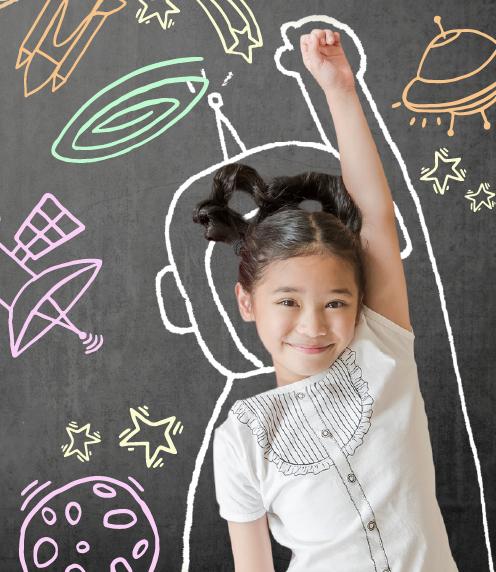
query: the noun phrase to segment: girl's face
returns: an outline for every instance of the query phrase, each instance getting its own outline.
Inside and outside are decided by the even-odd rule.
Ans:
[[[239,282],[234,287],[241,315],[245,321],[255,321],[258,334],[263,344],[272,357],[278,387],[286,385],[322,371],[329,367],[353,339],[358,316],[358,291],[352,266],[340,258],[328,254],[295,257],[282,261],[275,261],[268,266],[263,277],[256,286],[252,295],[246,293]]]

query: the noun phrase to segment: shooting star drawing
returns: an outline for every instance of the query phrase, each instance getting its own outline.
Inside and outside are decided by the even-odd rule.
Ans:
[[[108,17],[119,11],[127,5],[126,0],[96,0],[88,12],[91,2],[77,3],[72,0],[47,0],[24,39],[19,49],[16,65],[16,69],[24,68],[24,94],[26,98],[37,92],[51,82],[52,86],[51,92],[55,92],[65,84],[81,60],[92,41]],[[71,20],[75,16],[74,12],[84,10],[84,14],[79,24],[67,37],[61,37],[61,29],[68,18],[66,13],[71,12]]]
[[[253,61],[253,50],[263,46],[263,41],[259,25],[252,10],[244,0],[196,0],[211,22],[220,40],[226,54],[240,56],[250,65]],[[180,9],[170,0],[139,0],[140,6],[135,16],[139,23],[149,24],[152,20],[158,21],[163,30],[169,29],[174,23],[170,16],[180,13]]]
[[[9,276],[8,284],[3,280],[0,286],[0,303],[7,311],[11,354],[15,359],[44,336],[56,325],[75,333],[84,344],[86,355],[95,352],[103,345],[103,336],[85,332],[80,329],[69,319],[68,314],[80,299],[95,279],[103,262],[99,259],[84,259],[74,260],[52,266],[38,273],[28,267],[31,260],[38,260],[85,230],[85,226],[73,215],[51,193],[45,193],[15,234],[16,246],[11,250],[0,241],[0,276]]]

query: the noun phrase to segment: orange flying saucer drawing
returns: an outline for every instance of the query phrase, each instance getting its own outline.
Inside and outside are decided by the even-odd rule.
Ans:
[[[496,38],[478,30],[468,28],[443,30],[440,16],[435,16],[434,20],[440,29],[440,33],[429,43],[421,58],[416,75],[405,87],[402,94],[402,101],[392,104],[393,109],[399,107],[403,104],[409,110],[416,113],[437,115],[436,122],[441,125],[441,114],[449,114],[450,122],[447,134],[453,137],[455,116],[481,114],[485,130],[490,129],[491,125],[486,115],[486,110],[496,102]],[[425,116],[422,120],[422,129],[427,124]],[[411,118],[410,125],[415,124],[415,118]],[[474,55],[477,61],[472,61]]]

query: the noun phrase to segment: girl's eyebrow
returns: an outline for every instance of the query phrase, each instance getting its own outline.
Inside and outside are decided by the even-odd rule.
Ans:
[[[296,292],[300,293],[305,291],[304,290],[297,288],[289,286],[282,286],[272,291],[272,294],[283,292],[287,293],[292,292]],[[330,294],[342,294],[351,297],[353,296],[352,292],[347,288],[344,287],[332,289],[327,292]]]

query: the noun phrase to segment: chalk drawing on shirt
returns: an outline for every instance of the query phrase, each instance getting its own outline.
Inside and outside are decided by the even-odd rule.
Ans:
[[[273,393],[261,394],[234,402],[231,410],[240,422],[246,424],[255,436],[260,447],[264,448],[264,457],[275,464],[279,471],[287,475],[296,475],[319,472],[332,467],[334,463],[309,422],[296,391]],[[306,387],[307,391],[306,395],[331,432],[340,448],[346,456],[352,455],[363,442],[364,438],[370,427],[373,399],[368,392],[368,384],[362,377],[361,369],[355,362],[355,352],[347,347],[321,379]]]

